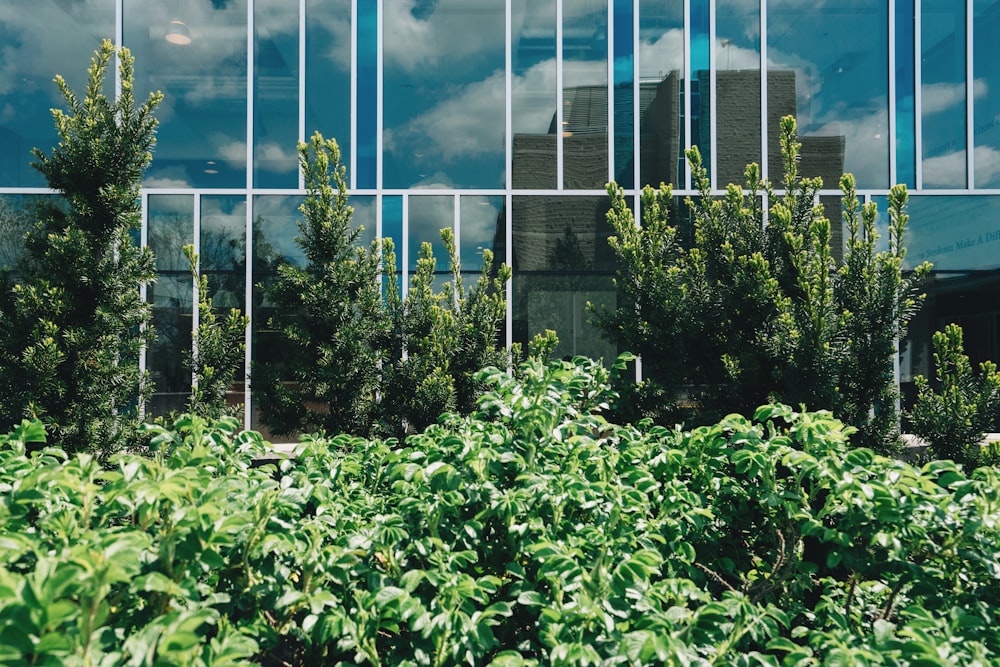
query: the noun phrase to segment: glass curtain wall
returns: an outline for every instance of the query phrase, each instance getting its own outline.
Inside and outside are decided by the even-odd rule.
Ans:
[[[448,270],[437,230],[453,229],[465,273],[478,273],[485,248],[514,265],[506,339],[523,343],[545,328],[556,328],[562,341],[558,354],[615,355],[588,323],[585,302],[615,306],[615,259],[607,244],[605,182],[615,179],[638,207],[638,186],[671,183],[679,200],[692,193],[683,149],[698,145],[717,190],[742,179],[747,162],[759,162],[774,180],[780,176],[777,124],[781,115],[796,114],[803,146],[800,172],[825,181],[819,203],[837,219],[839,175],[853,172],[862,196],[884,206],[886,190],[897,181],[910,186],[909,262],[932,261],[937,269],[902,375],[920,369],[929,335],[949,317],[968,324],[976,358],[1000,358],[996,332],[1000,314],[989,291],[1000,284],[1000,73],[992,38],[1000,27],[1000,0],[834,0],[817,4],[780,0],[298,0],[184,0],[162,4],[129,0],[7,0],[0,8],[0,127],[0,263],[13,265],[34,198],[49,192],[31,165],[30,149],[55,143],[49,108],[63,105],[51,78],[59,72],[79,91],[90,55],[105,36],[128,45],[136,57],[136,93],[163,90],[158,141],[144,187],[144,236],[157,254],[158,282],[148,290],[160,336],[145,357],[156,386],[151,412],[174,409],[190,389],[179,351],[189,349],[194,304],[191,281],[179,247],[196,243],[218,308],[239,307],[252,315],[248,359],[276,352],[268,342],[266,284],[281,261],[303,261],[294,241],[302,196],[295,144],[317,131],[338,142],[365,243],[380,235],[395,242],[399,278],[409,279],[423,241],[433,243],[440,273]],[[233,388],[233,401],[244,401],[251,397],[247,381]]]

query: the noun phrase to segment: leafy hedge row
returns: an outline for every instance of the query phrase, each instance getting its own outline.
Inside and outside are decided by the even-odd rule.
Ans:
[[[847,445],[849,431],[827,413],[800,413],[779,404],[691,431],[609,424],[600,414],[614,398],[602,366],[579,358],[573,362],[526,363],[517,377],[484,370],[488,390],[471,418],[450,417],[403,443],[317,436],[303,440],[294,458],[255,468],[268,447],[255,432],[235,433],[236,422],[183,418],[170,429],[151,427],[155,456],[124,455],[107,471],[86,454],[68,460],[54,447],[26,456],[25,443],[40,438],[39,426],[25,422],[0,447],[0,664],[221,665],[250,663],[304,665],[602,664],[769,665],[993,665],[1000,657],[1000,535],[1000,476],[986,467],[968,476],[950,462],[934,462],[921,469]]]

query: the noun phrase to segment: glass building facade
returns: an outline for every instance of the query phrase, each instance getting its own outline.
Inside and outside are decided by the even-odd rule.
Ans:
[[[616,180],[634,199],[644,184],[673,183],[679,199],[693,192],[682,150],[697,144],[720,191],[755,160],[769,176],[781,176],[776,123],[783,114],[797,115],[803,147],[801,173],[824,178],[821,200],[833,221],[839,220],[837,181],[843,170],[855,173],[861,195],[882,205],[891,183],[910,187],[909,261],[935,264],[926,306],[913,325],[901,359],[901,381],[928,370],[930,333],[952,320],[963,325],[972,359],[1000,359],[1000,68],[993,39],[1000,31],[1000,0],[579,0],[56,0],[5,0],[0,9],[0,261],[9,266],[36,199],[52,195],[29,164],[31,147],[50,147],[55,139],[49,108],[62,105],[51,79],[59,72],[79,91],[88,59],[103,37],[128,46],[136,57],[137,92],[163,91],[158,142],[143,188],[143,239],[156,253],[159,278],[148,290],[159,338],[142,361],[155,378],[154,413],[182,406],[189,387],[179,353],[191,346],[193,287],[180,246],[196,243],[218,307],[238,306],[251,314],[246,362],[276,353],[265,328],[269,306],[261,288],[281,261],[303,261],[294,239],[302,190],[294,146],[317,130],[339,140],[357,221],[369,237],[392,237],[400,251],[398,270],[405,276],[414,269],[420,242],[436,242],[441,226],[454,229],[464,268],[476,272],[486,247],[513,267],[504,335],[507,343],[527,340],[547,327],[559,331],[560,353],[612,357],[616,352],[587,323],[586,302],[615,306],[614,256],[607,245],[605,182]],[[253,423],[250,380],[237,393]]]

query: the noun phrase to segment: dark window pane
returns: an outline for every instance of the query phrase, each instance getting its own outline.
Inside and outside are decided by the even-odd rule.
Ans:
[[[615,264],[613,253],[606,241],[611,231],[605,217],[609,206],[607,197],[543,197],[515,196],[513,200],[512,236],[514,276],[513,283],[513,340],[526,346],[534,335],[551,328],[557,332],[561,343],[554,353],[558,356],[586,355],[611,361],[618,351],[601,337],[597,329],[588,324],[587,301],[613,309],[616,304],[616,293],[612,282]]]
[[[183,360],[191,353],[192,340],[194,285],[187,258],[182,253],[183,246],[193,242],[194,220],[194,197],[189,195],[149,195],[148,200],[147,227],[147,241],[156,258],[157,280],[147,287],[147,298],[153,307],[153,325],[157,336],[146,352],[146,365],[153,382],[154,392],[146,408],[151,415],[164,415],[184,408],[190,394],[191,376]]]
[[[634,34],[634,17],[632,0],[614,0],[614,65],[613,69],[614,95],[614,159],[613,172],[615,181],[624,188],[634,188],[635,145],[634,138],[634,120],[636,109],[634,102],[634,67],[635,63],[633,38]]]

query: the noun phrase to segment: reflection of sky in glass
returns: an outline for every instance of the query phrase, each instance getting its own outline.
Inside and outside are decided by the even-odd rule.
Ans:
[[[443,0],[429,5],[411,0],[387,0],[384,5],[383,110],[384,187],[398,188],[422,185],[452,187],[502,187],[504,183],[504,98],[505,91],[504,0]]]
[[[307,141],[317,130],[326,138],[335,138],[340,148],[342,165],[350,165],[351,150],[350,121],[350,41],[351,20],[350,0],[308,0],[306,7],[306,46],[305,137]],[[362,6],[376,3],[358,3]]]
[[[210,271],[238,271],[242,273],[245,260],[246,198],[240,195],[211,195],[201,197],[200,256],[202,269]]]
[[[357,103],[357,172],[355,176],[354,187],[361,188],[375,188],[377,184],[377,143],[378,135],[377,112],[377,49],[378,45],[377,4],[373,2],[363,2],[358,4]]]
[[[912,0],[896,2],[896,49],[895,72],[896,98],[896,183],[902,183],[912,188],[916,185],[915,111],[914,32],[914,8]]]
[[[634,84],[633,4],[631,0],[614,0],[614,57],[613,61],[614,95],[614,158],[613,173],[615,181],[624,188],[634,187],[634,142],[633,130],[635,109],[634,100]]]
[[[641,117],[640,176],[641,183],[657,185],[661,182],[683,182],[683,124],[679,108],[684,75],[683,24],[683,3],[667,3],[651,0],[639,0],[639,46],[638,61],[640,81],[640,113]]]
[[[483,249],[494,250],[494,241],[497,231],[497,222],[503,208],[504,200],[503,196],[462,196],[460,200],[460,237],[459,256],[464,271],[478,271],[482,265]],[[493,258],[497,266],[504,261],[503,257]]]
[[[295,151],[298,135],[298,68],[299,62],[298,7],[283,0],[255,0],[254,9],[255,44],[254,83],[254,181],[255,187],[297,187],[297,157]]]
[[[1000,188],[1000,60],[997,56],[996,38],[1000,31],[1000,3],[995,0],[974,0],[974,63],[975,91],[974,110],[975,126],[974,130],[975,144],[974,156],[975,162],[975,188]]]
[[[963,188],[967,183],[966,137],[965,14],[964,3],[936,1],[922,3],[921,30],[921,75],[922,181],[925,188]]]
[[[241,187],[246,185],[247,15],[246,0],[235,0],[225,3],[207,3],[196,0],[180,0],[171,4],[124,0],[124,40],[136,56],[136,91],[144,96],[150,91],[161,90],[165,97],[158,109],[158,142],[145,184],[152,187]],[[182,21],[190,35],[190,44],[170,43],[164,38],[172,21]]]
[[[779,2],[768,5],[768,71],[794,71],[795,96],[792,100],[784,90],[769,89],[769,115],[796,113],[800,136],[844,137],[843,169],[830,165],[828,170],[853,172],[861,188],[887,187],[888,183],[888,109],[887,4],[856,0],[839,0],[829,4]],[[825,183],[826,187],[836,187],[835,183]]]
[[[31,149],[37,147],[47,151],[57,141],[50,108],[66,106],[53,81],[55,74],[62,74],[74,91],[81,93],[86,79],[87,64],[103,38],[114,38],[115,4],[113,0],[88,0],[69,3],[52,0],[5,0],[0,7],[0,148],[0,187],[33,187],[46,185],[41,175],[29,166],[32,160]],[[113,95],[113,75],[107,79],[106,94]]]
[[[382,238],[390,239],[393,243],[396,260],[396,271],[401,273],[403,252],[402,231],[403,209],[401,196],[384,196],[382,200]]]
[[[450,196],[409,196],[408,201],[408,236],[409,249],[408,266],[410,271],[415,270],[422,243],[427,242],[431,244],[436,264],[436,271],[447,271],[449,267],[447,254],[440,236],[441,228],[454,229],[454,198]]]

